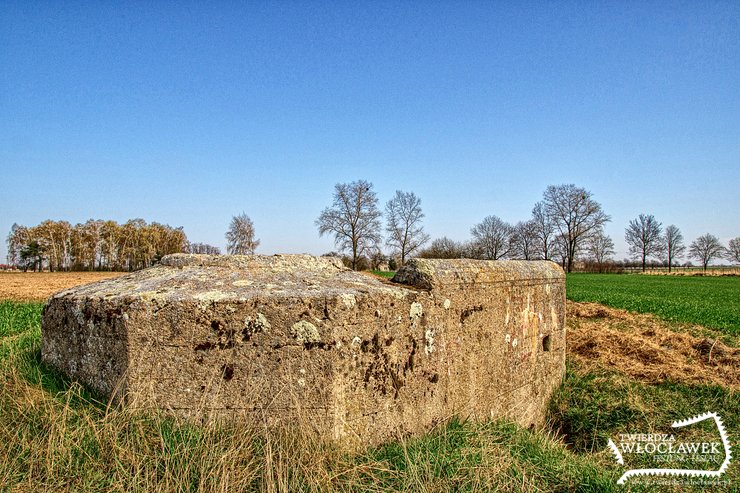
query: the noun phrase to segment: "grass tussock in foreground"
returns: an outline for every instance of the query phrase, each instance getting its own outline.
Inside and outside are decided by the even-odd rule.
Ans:
[[[603,467],[606,461],[572,452],[546,432],[532,432],[504,422],[474,423],[449,422],[420,438],[402,438],[392,443],[352,455],[299,429],[274,430],[228,422],[191,425],[166,416],[140,414],[123,409],[109,409],[76,384],[68,383],[40,364],[36,349],[5,360],[0,371],[0,466],[0,491],[427,491],[610,491],[619,475]]]
[[[2,303],[0,309],[0,491],[231,491],[420,491],[431,492],[464,491],[541,492],[694,491],[686,488],[632,486],[628,489],[615,483],[624,471],[605,448],[607,440],[619,433],[665,430],[672,420],[685,418],[709,410],[720,413],[733,434],[739,429],[740,401],[736,392],[721,386],[673,383],[647,384],[611,370],[570,363],[565,381],[551,402],[549,427],[532,431],[504,422],[447,422],[421,437],[399,437],[397,441],[351,454],[300,429],[269,430],[259,426],[228,422],[193,425],[166,416],[136,413],[126,409],[109,408],[77,384],[69,382],[40,362],[39,304]],[[736,463],[728,473],[730,488],[718,487],[712,491],[731,491],[740,481]]]

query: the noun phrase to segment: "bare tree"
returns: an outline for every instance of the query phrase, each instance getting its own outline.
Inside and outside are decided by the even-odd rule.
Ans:
[[[708,233],[696,239],[690,246],[689,255],[702,263],[705,272],[712,259],[720,257],[723,255],[725,250],[719,241],[717,237]]]
[[[386,203],[386,218],[387,224],[386,229],[388,236],[386,243],[400,256],[401,266],[405,263],[407,257],[429,241],[429,235],[424,232],[421,221],[424,216],[421,209],[421,200],[411,192],[396,191],[394,198]]]
[[[255,231],[253,222],[245,212],[232,218],[229,229],[225,235],[227,242],[227,253],[234,255],[252,255],[261,242],[255,236]]]
[[[380,232],[381,226],[380,222],[381,214],[377,205],[378,201],[372,184],[364,180],[360,180],[350,183],[336,183],[332,206],[324,209],[315,223],[319,230],[320,237],[327,233],[334,236],[335,245],[342,250],[351,252],[352,258],[351,267],[356,270],[358,266],[358,260],[366,251],[381,242]]]
[[[662,227],[661,223],[657,221],[653,215],[640,214],[637,219],[630,221],[629,225],[625,230],[625,240],[629,246],[629,252],[632,256],[641,260],[642,270],[644,273],[646,266],[647,257],[658,256],[663,253],[664,248],[662,234]]]
[[[615,253],[613,240],[601,230],[600,230],[589,238],[586,244],[586,250],[588,254],[597,265],[600,272],[603,271],[603,267],[609,260],[611,256]]]
[[[674,225],[670,225],[665,229],[665,233],[663,238],[664,250],[664,254],[668,263],[669,272],[671,272],[674,261],[682,257],[686,249],[683,243],[683,237],[678,227]]]
[[[428,247],[420,251],[418,256],[424,258],[438,258],[443,259],[460,258],[464,253],[464,245],[446,237],[434,239]]]
[[[517,223],[513,228],[513,247],[512,257],[527,260],[534,260],[540,255],[538,227],[534,219],[529,220]]]
[[[459,253],[458,258],[477,259],[483,258],[483,254],[482,249],[478,243],[473,239],[458,243],[459,249]]]
[[[388,270],[386,269],[380,269],[380,266],[387,263],[389,259],[383,252],[379,246],[375,246],[367,251],[366,254],[367,260],[370,265],[370,270]]]
[[[491,260],[495,260],[505,258],[511,254],[513,249],[513,227],[508,223],[495,216],[487,216],[482,222],[476,225],[471,230],[471,234],[474,242],[481,252],[481,258]]]
[[[563,234],[558,233],[553,236],[551,244],[551,259],[559,264],[565,271],[568,267],[569,253],[568,237]],[[582,244],[577,245],[578,250],[576,253],[580,251]]]
[[[610,221],[610,217],[604,213],[599,203],[592,199],[592,194],[584,189],[571,184],[565,184],[557,186],[548,186],[543,195],[543,207],[546,214],[554,224],[555,228],[562,237],[565,249],[563,253],[567,256],[565,264],[566,272],[571,272],[577,254],[584,241],[592,235],[600,230],[606,222]]]
[[[728,246],[726,250],[727,259],[734,263],[740,263],[740,236],[730,240]]]
[[[531,220],[534,224],[537,237],[537,246],[539,247],[540,257],[545,260],[550,260],[552,257],[552,244],[554,240],[555,230],[555,226],[551,218],[547,213],[544,203],[540,201],[536,203],[532,211],[532,218]]]
[[[21,259],[20,255],[22,250],[30,242],[29,228],[18,224],[14,222],[6,239],[7,249],[7,262],[12,265],[19,265]]]

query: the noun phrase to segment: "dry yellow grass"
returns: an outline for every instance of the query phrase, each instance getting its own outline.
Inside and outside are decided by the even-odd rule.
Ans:
[[[567,342],[568,357],[578,362],[584,370],[600,367],[616,370],[644,383],[671,381],[693,384],[712,384],[724,386],[735,390],[740,389],[740,349],[727,346],[715,338],[702,337],[672,330],[670,324],[650,314],[637,314],[592,303],[567,302],[568,325]]]
[[[0,300],[29,301],[45,301],[48,297],[57,292],[75,286],[121,276],[124,272],[34,272],[0,272]]]

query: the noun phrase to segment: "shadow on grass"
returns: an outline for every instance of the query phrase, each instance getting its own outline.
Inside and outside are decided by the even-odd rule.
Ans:
[[[40,388],[51,396],[75,406],[91,405],[100,410],[104,410],[107,404],[107,399],[92,390],[73,381],[41,360],[41,317],[44,305],[40,303],[22,303],[3,300],[0,304],[0,364],[7,369],[13,369],[28,383]],[[73,392],[68,392],[74,387],[79,387]]]
[[[69,404],[74,408],[91,405],[100,411],[105,411],[108,405],[108,399],[88,387],[70,379],[54,368],[41,360],[41,348],[37,346],[23,353],[18,354],[16,368],[28,383],[39,387],[50,395]]]

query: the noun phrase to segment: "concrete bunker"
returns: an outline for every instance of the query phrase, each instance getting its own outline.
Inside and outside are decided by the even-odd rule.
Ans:
[[[454,414],[466,419],[506,418],[527,426],[543,422],[548,399],[565,372],[565,288],[563,271],[550,261],[411,260],[389,283],[345,268],[337,259],[299,255],[251,256],[176,255],[166,256],[158,266],[116,278],[66,290],[51,297],[44,310],[42,325],[42,359],[101,393],[130,406],[159,408],[187,417],[229,416],[276,424],[303,421],[323,435],[354,445],[381,442],[403,433],[421,433]]]

